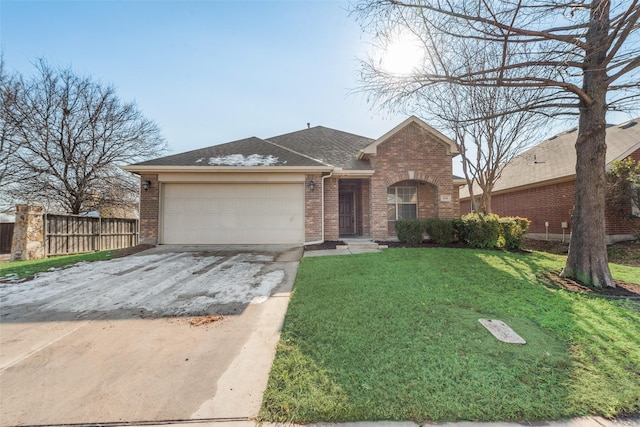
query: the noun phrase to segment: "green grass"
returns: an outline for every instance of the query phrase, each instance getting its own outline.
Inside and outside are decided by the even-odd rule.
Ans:
[[[306,258],[302,260],[260,414],[261,420],[306,422],[331,421],[412,420],[417,422],[467,420],[481,421],[562,419],[575,416],[599,414],[607,416],[640,410],[640,302],[614,301],[546,287],[536,280],[537,271],[561,269],[564,257],[542,253],[514,254],[505,252],[438,248],[434,249],[389,249],[381,253],[350,256]],[[478,318],[502,319],[528,341],[524,346],[500,343],[480,325]],[[639,281],[640,268],[612,266],[615,276],[624,272],[627,281]]]
[[[0,264],[0,279],[13,278],[25,278],[30,277],[38,273],[47,271],[53,269],[67,268],[79,262],[86,261],[94,261],[110,259],[114,256],[116,250],[110,250],[83,254],[73,255],[34,260],[9,262]]]

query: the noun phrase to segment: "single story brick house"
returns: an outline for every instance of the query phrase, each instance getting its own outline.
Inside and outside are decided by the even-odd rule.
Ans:
[[[320,126],[265,139],[254,137],[125,166],[125,170],[139,175],[141,183],[140,220],[140,242],[155,244],[300,244],[336,240],[348,236],[366,236],[376,240],[385,240],[395,234],[394,225],[396,219],[421,217],[455,218],[459,215],[458,189],[465,181],[452,175],[452,157],[458,154],[454,142],[413,115],[378,139],[372,139]]]
[[[577,136],[577,128],[573,128],[550,138],[519,155],[505,167],[492,192],[492,211],[501,216],[516,216],[525,217],[531,220],[529,232],[532,238],[547,238],[547,232],[550,239],[561,239],[564,235],[567,240],[571,230],[575,188],[575,167],[576,161],[575,144]],[[640,160],[640,118],[617,125],[612,125],[607,128],[607,149],[606,158],[607,164],[630,157],[636,161]],[[606,234],[609,242],[631,239],[633,234],[629,219],[608,210],[606,214]],[[469,191],[466,185],[460,189],[461,211],[463,215],[471,211]],[[637,208],[629,204],[628,214],[637,213]],[[640,226],[640,220],[632,220],[634,229]],[[482,194],[480,189],[474,189],[474,195]]]

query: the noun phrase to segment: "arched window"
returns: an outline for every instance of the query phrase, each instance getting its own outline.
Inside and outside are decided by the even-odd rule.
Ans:
[[[418,206],[417,187],[413,186],[392,186],[387,189],[388,213],[388,221],[394,221],[400,219],[408,219],[417,218],[418,214],[417,210]]]

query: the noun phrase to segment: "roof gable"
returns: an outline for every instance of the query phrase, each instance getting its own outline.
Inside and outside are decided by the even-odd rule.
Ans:
[[[416,116],[411,116],[404,121],[385,134],[368,145],[361,150],[358,157],[359,159],[363,159],[370,155],[377,156],[377,147],[385,142],[406,127],[414,124],[420,127],[421,129],[435,137],[438,142],[446,146],[448,154],[456,155],[459,154],[456,145],[452,140],[430,126]]]

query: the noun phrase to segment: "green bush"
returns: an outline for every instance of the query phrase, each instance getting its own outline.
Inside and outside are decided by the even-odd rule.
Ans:
[[[466,242],[469,246],[477,248],[488,248],[497,247],[500,236],[501,228],[498,215],[493,214],[471,213],[462,217],[456,222],[456,226],[459,238]]]
[[[441,219],[437,218],[424,219],[424,229],[432,241],[438,244],[449,244],[453,242],[454,238],[454,224],[452,220]]]
[[[501,226],[500,247],[509,250],[520,249],[522,245],[530,223],[529,219],[518,217],[502,217],[499,221]]]
[[[529,219],[517,217],[500,217],[494,214],[471,213],[453,221],[454,229],[460,239],[470,246],[478,248],[503,248],[508,250],[512,250],[521,248],[522,244],[530,223]]]
[[[417,245],[421,243],[423,239],[424,229],[422,221],[415,219],[408,219],[404,220],[395,220],[395,226],[396,234],[399,240],[403,242],[407,243],[411,245]]]

